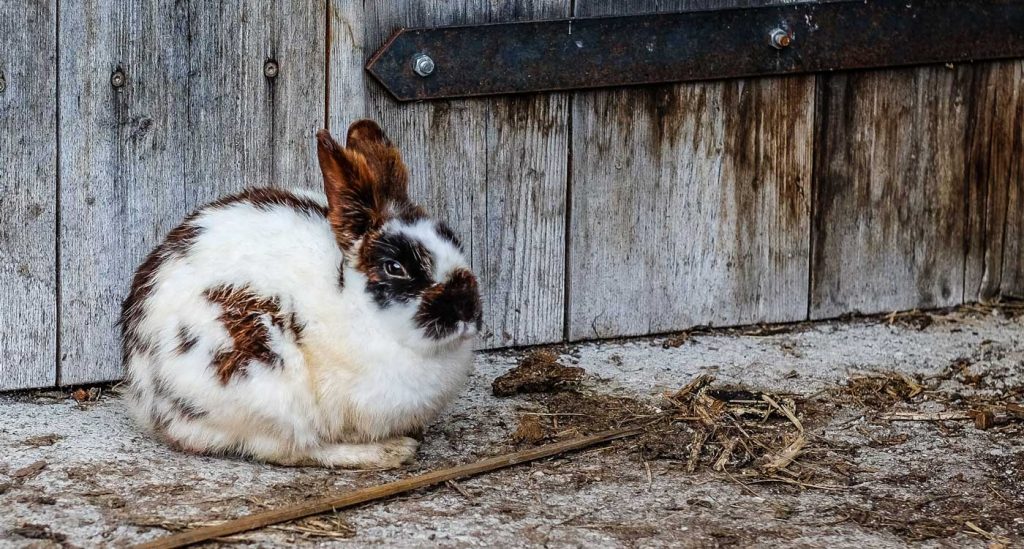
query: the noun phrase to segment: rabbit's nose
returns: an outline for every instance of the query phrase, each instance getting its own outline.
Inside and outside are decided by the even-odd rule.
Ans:
[[[479,327],[481,319],[482,310],[477,279],[471,272],[465,269],[458,269],[450,275],[445,285],[447,292],[458,296],[459,300],[463,302],[463,306],[458,308],[458,320]]]

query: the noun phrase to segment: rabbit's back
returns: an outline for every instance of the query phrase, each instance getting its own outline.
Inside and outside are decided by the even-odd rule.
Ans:
[[[186,218],[149,257],[137,273],[123,311],[124,352],[130,383],[130,402],[137,419],[180,447],[202,449],[240,450],[256,454],[268,453],[258,446],[269,435],[268,444],[279,445],[283,438],[298,446],[316,441],[315,395],[300,343],[306,328],[306,311],[321,307],[325,296],[336,295],[342,259],[325,216],[325,203],[315,197],[276,189],[255,189],[212,203]]]

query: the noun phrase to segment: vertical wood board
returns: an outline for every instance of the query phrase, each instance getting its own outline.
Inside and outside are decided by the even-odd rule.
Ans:
[[[56,278],[55,265],[57,204],[57,140],[56,111],[57,81],[55,36],[57,20],[56,3],[52,1],[6,2],[0,4],[0,311],[0,390],[54,385],[56,380]]]
[[[814,78],[804,77],[738,80],[577,93],[574,100],[569,273],[569,338],[579,339],[666,332],[700,324],[720,325],[801,320],[807,313],[808,226],[813,134]],[[771,2],[623,2],[580,0],[576,4],[576,16],[617,15],[667,10],[763,5]]]
[[[964,301],[991,300],[1003,293],[1024,295],[1024,272],[1021,257],[1021,238],[1024,233],[1024,214],[1019,199],[1024,178],[1024,60],[973,65],[974,76],[971,88],[965,181],[968,195],[967,242]],[[1004,267],[1006,276],[1004,287]]]
[[[1024,299],[1024,61],[1017,61],[1014,66],[1002,68],[1008,73],[1005,91],[1013,90],[1012,100],[1002,114],[1008,122],[999,145],[1008,149],[1010,163],[1005,180],[1007,185],[1007,198],[1006,221],[1002,246],[1003,252],[1002,256],[1003,266],[999,292],[1004,296]]]
[[[72,2],[62,4],[60,41],[62,82],[61,117],[66,122],[61,157],[62,193],[61,254],[62,385],[118,379],[123,374],[116,321],[133,272],[143,258],[187,212],[217,196],[249,186],[313,186],[316,178],[312,133],[322,124],[324,104],[324,4],[315,1],[298,8],[282,0],[270,4],[254,0],[237,4],[162,1],[158,2]],[[264,75],[264,64],[271,59],[278,63],[279,73],[272,79]],[[111,74],[119,69],[125,74],[125,86],[112,87]]]
[[[967,100],[971,81],[971,67],[932,67],[836,74],[822,77],[814,202],[811,318],[827,318],[850,312],[871,313],[896,310],[948,306],[960,303],[963,297],[965,257],[965,142],[969,124]]]
[[[121,300],[126,296],[133,270],[143,258],[184,215],[185,146],[189,135],[186,84],[188,77],[188,5],[165,2],[89,2],[66,0],[61,8],[60,46],[62,144],[61,151],[61,310],[61,385],[116,379],[123,375],[117,321]],[[111,83],[114,72],[123,74],[124,84],[117,88]]]
[[[315,148],[315,132],[324,125],[326,12],[325,1],[300,2],[251,0],[237,3],[193,3],[189,19],[189,38],[193,47],[189,56],[189,79],[186,85],[189,138],[186,145],[186,209],[190,211],[221,196],[250,187],[322,188]],[[277,72],[267,73],[268,62]]]

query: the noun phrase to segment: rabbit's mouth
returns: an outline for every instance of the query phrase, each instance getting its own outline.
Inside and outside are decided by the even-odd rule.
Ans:
[[[479,330],[475,322],[460,321],[457,325],[454,334],[456,338],[462,340],[474,338],[478,334]]]

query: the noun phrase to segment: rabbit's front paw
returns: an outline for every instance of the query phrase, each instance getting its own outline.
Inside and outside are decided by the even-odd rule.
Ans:
[[[417,440],[407,437],[397,437],[380,442],[356,444],[350,443],[344,443],[325,446],[317,449],[309,456],[311,461],[325,466],[332,467],[363,469],[389,469],[396,468],[413,460],[419,444]]]
[[[381,463],[383,468],[395,468],[413,461],[420,442],[410,437],[398,437],[380,443],[382,452]]]

